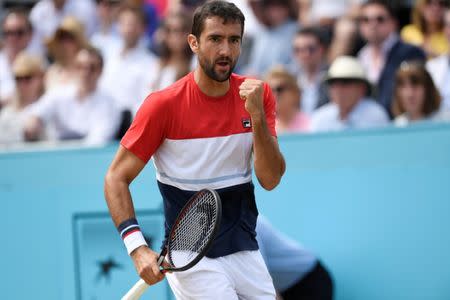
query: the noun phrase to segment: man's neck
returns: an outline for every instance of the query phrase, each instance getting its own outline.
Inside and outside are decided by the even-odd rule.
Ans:
[[[194,79],[197,84],[202,92],[211,97],[217,97],[224,96],[228,91],[230,87],[230,81],[228,80],[221,82],[216,81],[212,79],[206,74],[199,65],[194,72]]]
[[[96,85],[84,85],[80,84],[77,92],[78,100],[82,102],[83,101],[84,101],[87,96],[95,92],[96,88]]]

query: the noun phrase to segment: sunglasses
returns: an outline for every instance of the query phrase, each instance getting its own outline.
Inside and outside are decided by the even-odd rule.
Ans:
[[[318,50],[318,46],[316,45],[308,45],[303,47],[297,46],[293,48],[295,54],[305,53],[312,54]]]
[[[332,79],[328,81],[329,85],[338,84],[344,85],[348,85],[356,83],[358,83],[362,82],[361,80],[349,78],[348,79],[344,78],[340,79]]]
[[[276,94],[281,94],[287,90],[289,89],[289,87],[285,85],[279,85],[274,87],[273,86],[272,91]]]
[[[6,37],[12,37],[14,36],[20,38],[24,36],[28,33],[28,30],[23,28],[19,29],[13,30],[5,30],[3,31],[3,35]]]
[[[385,23],[388,19],[388,17],[384,15],[377,15],[379,16],[371,17],[367,16],[363,16],[360,18],[360,22],[366,24],[372,23],[381,24]]]
[[[19,83],[26,83],[30,82],[33,78],[35,76],[31,75],[26,75],[24,76],[15,76],[15,81]]]
[[[428,5],[432,5],[447,6],[447,2],[444,0],[427,0],[426,3]]]
[[[92,73],[96,72],[99,68],[99,65],[97,64],[77,64],[76,67],[76,69],[81,70],[85,70],[91,73]]]
[[[62,31],[57,33],[56,39],[62,41],[73,41],[75,40],[75,36],[72,34],[68,32],[67,32]]]

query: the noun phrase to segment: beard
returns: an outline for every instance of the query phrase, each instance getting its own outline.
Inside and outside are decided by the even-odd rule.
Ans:
[[[213,62],[209,61],[203,57],[199,54],[198,59],[199,57],[199,64],[200,66],[207,76],[214,80],[218,82],[222,82],[227,81],[230,77],[235,67],[237,61],[233,61],[231,58],[227,57],[222,57],[215,60]],[[220,64],[225,62],[228,66],[228,70],[224,72],[218,71],[216,71],[216,66]]]

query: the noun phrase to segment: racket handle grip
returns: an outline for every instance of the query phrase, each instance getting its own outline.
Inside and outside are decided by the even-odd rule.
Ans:
[[[149,286],[143,279],[140,279],[127,293],[127,294],[123,296],[121,300],[138,300],[146,290]]]

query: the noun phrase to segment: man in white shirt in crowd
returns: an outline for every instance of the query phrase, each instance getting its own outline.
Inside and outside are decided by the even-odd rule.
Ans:
[[[109,49],[114,49],[120,47],[121,39],[118,30],[118,26],[117,21],[120,8],[121,2],[120,0],[96,0],[96,9],[98,20],[98,28],[94,33],[91,38],[91,44],[100,50],[104,56],[107,55]]]
[[[32,43],[33,37],[33,30],[26,11],[21,9],[12,9],[5,14],[2,23],[3,47],[0,51],[0,106],[5,99],[11,97],[15,89],[14,77],[11,68],[14,60],[20,51],[26,51],[32,54],[41,54],[41,49]]]
[[[426,65],[428,71],[432,77],[434,82],[440,93],[442,97],[441,110],[450,111],[450,51],[448,54],[442,55],[433,59],[429,60]],[[444,32],[450,45],[450,9],[446,9],[444,16]]]
[[[328,102],[328,96],[326,86],[323,81],[327,71],[327,66],[324,62],[326,61],[326,41],[323,33],[319,27],[302,27],[296,34],[293,40],[293,55],[296,63],[293,70],[297,77],[298,83],[302,90],[301,111],[310,116],[314,110]]]
[[[39,0],[30,12],[30,18],[32,23],[42,42],[51,37],[63,19],[67,16],[71,16],[77,18],[84,26],[85,33],[89,36],[95,31],[97,19],[95,13],[95,7],[92,0]]]
[[[87,47],[80,50],[77,56],[75,64],[79,80],[78,86],[72,88],[56,89],[43,96],[31,109],[31,116],[25,127],[25,136],[27,140],[34,140],[41,136],[43,131],[50,128],[49,136],[58,140],[71,140],[78,139],[89,145],[100,144],[113,140],[117,132],[120,120],[118,110],[115,108],[114,101],[110,96],[97,88],[97,83],[102,71],[103,63],[102,57],[98,49]]]
[[[101,86],[113,96],[117,102],[117,105],[122,111],[127,110],[134,113],[137,108],[145,98],[150,90],[150,86],[147,73],[156,71],[157,65],[157,59],[141,42],[145,34],[146,22],[146,18],[141,10],[131,7],[124,7],[119,14],[119,31],[123,40],[123,44],[119,48],[112,50],[110,54],[106,56],[106,61],[104,73],[101,80]]]
[[[368,128],[386,125],[389,123],[389,118],[383,107],[373,100],[366,97],[370,88],[370,84],[367,79],[364,69],[356,58],[348,56],[341,56],[334,61],[329,70],[326,80],[329,86],[329,93],[331,102],[321,107],[312,115],[311,126],[311,131],[335,131],[347,129]]]

